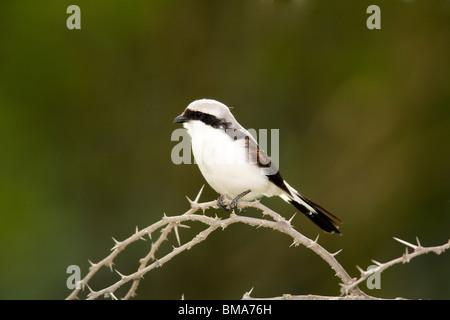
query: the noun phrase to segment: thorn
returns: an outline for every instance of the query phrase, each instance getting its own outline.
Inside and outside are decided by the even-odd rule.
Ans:
[[[248,292],[244,293],[243,298],[244,299],[248,299],[252,296],[250,296],[254,288],[252,287]]]
[[[113,271],[113,265],[114,265],[113,261],[111,261],[104,264],[109,267],[111,272]]]
[[[115,244],[111,249],[111,251],[114,251],[115,250],[119,247],[121,243],[118,241],[113,237],[112,236],[112,240],[113,240]]]
[[[156,267],[161,267],[162,265],[162,264],[159,259],[156,259],[155,257],[155,262],[154,262],[156,265]]]
[[[151,233],[147,232],[148,238],[149,236],[150,241],[152,241]]]
[[[191,206],[192,207],[194,203],[194,201],[192,201],[187,195],[186,197],[189,202]]]
[[[202,187],[201,187],[199,192],[194,201],[196,203],[198,203],[198,201],[201,195],[205,185],[203,183]]]
[[[136,229],[135,234],[138,234],[139,232],[138,226],[136,226]],[[146,241],[146,239],[145,239],[141,236],[140,235],[139,239],[142,240]]]
[[[331,254],[333,257],[340,253],[343,249],[339,249],[337,252]]]
[[[91,268],[96,266],[96,264],[92,262],[92,261],[88,259],[89,265],[90,263]]]
[[[190,226],[188,225],[178,224],[179,227],[190,229]]]
[[[356,267],[361,274],[361,275],[365,274],[366,270],[365,272],[361,267],[360,268],[357,264]]]
[[[90,292],[90,295],[94,294],[95,292],[88,284],[84,285],[87,287]]]
[[[413,248],[415,251],[417,248],[417,246],[412,244],[408,242],[395,237],[393,237],[393,239],[405,245],[406,246]]]
[[[227,225],[225,223],[221,222],[220,225],[220,226],[222,230],[222,231],[226,229]]]
[[[295,212],[294,215],[288,220],[288,224],[291,225],[291,223],[296,214]]]
[[[404,263],[408,263],[410,260],[409,251],[408,253],[408,248],[405,248],[405,253],[402,258],[402,262]]]
[[[320,236],[320,235],[319,233],[313,242],[316,243],[318,243],[318,240]]]
[[[174,225],[174,229],[175,233],[179,246],[181,246],[179,235],[178,230],[178,226],[176,225]]]
[[[181,300],[185,300],[184,295],[184,293],[182,293],[181,298]]]
[[[110,292],[109,295],[113,300],[118,300],[116,296],[115,296],[113,292]]]
[[[375,260],[371,260],[372,262],[378,266],[381,266],[383,264]]]
[[[417,245],[418,247],[422,247],[417,236],[416,235],[416,239]]]
[[[289,247],[292,247],[293,245],[298,246],[299,244],[299,242],[295,240],[293,242]]]
[[[116,269],[113,270],[122,278],[122,279],[126,277],[126,276],[122,274]]]

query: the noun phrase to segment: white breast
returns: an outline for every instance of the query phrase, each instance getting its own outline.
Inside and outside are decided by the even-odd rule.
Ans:
[[[253,191],[243,198],[245,200],[252,200],[263,195],[270,196],[281,193],[279,189],[269,181],[267,177],[264,173],[256,164],[248,163],[248,156],[245,147],[245,139],[234,140],[227,135],[224,130],[213,128],[199,121],[189,122],[184,124],[192,138],[192,148],[195,160],[198,165],[201,172],[206,180],[215,191],[232,199],[243,192],[249,189]]]

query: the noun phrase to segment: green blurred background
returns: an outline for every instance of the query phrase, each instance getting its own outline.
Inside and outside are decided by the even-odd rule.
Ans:
[[[344,220],[342,237],[324,234],[300,214],[292,222],[299,231],[312,238],[321,232],[320,243],[331,252],[343,249],[337,258],[353,277],[359,275],[355,265],[367,268],[373,259],[383,262],[400,256],[405,250],[392,236],[414,242],[417,235],[424,246],[444,244],[450,236],[450,147],[450,0],[393,1],[141,1],[5,1],[0,1],[0,212],[0,299],[63,299],[71,292],[66,287],[66,267],[75,264],[86,274],[89,260],[97,262],[109,254],[114,238],[121,240],[166,215],[178,215],[189,209],[185,195],[193,198],[205,181],[195,165],[174,165],[171,161],[171,132],[180,126],[171,122],[193,99],[214,98],[232,107],[236,117],[245,128],[280,129],[280,170],[291,185]],[[238,299],[252,287],[254,297],[270,297],[285,293],[339,295],[338,278],[320,258],[304,247],[290,247],[290,238],[273,231],[236,225],[212,234],[209,239],[148,274],[139,286],[137,299],[209,299]],[[388,298],[396,297],[450,299],[450,254],[421,256],[409,264],[396,266],[381,275],[381,290],[368,290],[364,283],[361,288],[371,295]],[[119,256],[115,266],[125,274],[137,269],[138,259],[147,254],[149,243],[141,241]],[[81,30],[66,29],[67,9],[72,3],[81,6]],[[381,7],[381,30],[368,30],[366,8],[373,3]],[[279,199],[263,199],[263,203],[289,218],[296,210]],[[91,281],[95,290],[117,281],[118,276],[106,269]],[[219,196],[207,186],[201,200],[209,201]],[[181,230],[181,241],[188,241],[195,230]],[[227,217],[226,211],[211,211],[206,214]],[[248,209],[246,214],[261,216]]]

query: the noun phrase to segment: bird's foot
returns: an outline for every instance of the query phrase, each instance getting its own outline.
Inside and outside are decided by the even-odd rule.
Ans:
[[[230,209],[230,207],[225,203],[224,202],[225,197],[226,196],[222,195],[217,199],[217,205],[221,208],[227,211],[231,210]]]
[[[231,201],[230,208],[233,209],[239,209],[237,210],[241,211],[241,208],[239,208],[238,204],[241,199],[242,198],[246,195],[252,191],[250,189],[243,192],[238,195]]]

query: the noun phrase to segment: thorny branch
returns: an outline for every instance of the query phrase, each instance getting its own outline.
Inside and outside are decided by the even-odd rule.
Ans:
[[[355,280],[348,284],[341,283],[341,292],[346,294],[355,288],[359,284],[364,281],[372,275],[376,273],[380,273],[390,267],[396,264],[403,263],[408,263],[412,259],[420,255],[426,254],[432,252],[439,255],[446,250],[450,248],[450,240],[445,244],[440,246],[428,247],[422,247],[418,239],[416,237],[417,245],[412,244],[408,242],[394,237],[395,240],[401,243],[406,246],[405,253],[400,257],[385,263],[381,263],[375,260],[371,261],[378,266],[375,267],[368,270],[364,270],[359,267],[357,267],[361,274],[359,278]],[[414,252],[410,253],[408,252],[408,247],[412,248]]]
[[[131,282],[130,288],[122,299],[128,299],[134,297],[139,284],[144,275],[154,269],[163,265],[177,255],[204,241],[210,234],[219,228],[223,229],[235,223],[241,223],[256,227],[270,228],[290,236],[293,240],[292,246],[302,245],[310,249],[320,256],[334,270],[336,275],[341,280],[341,297],[329,297],[313,295],[286,295],[267,299],[281,299],[285,300],[300,299],[377,299],[366,294],[359,289],[358,285],[376,272],[381,272],[393,265],[399,263],[404,263],[417,256],[430,252],[438,254],[450,248],[450,239],[447,244],[437,247],[422,247],[418,241],[417,246],[396,238],[394,239],[415,250],[411,253],[407,252],[401,257],[385,263],[374,262],[378,267],[365,271],[358,267],[362,275],[357,279],[351,277],[335,257],[339,252],[330,253],[317,243],[318,237],[314,240],[309,239],[293,228],[291,224],[292,218],[287,220],[277,213],[257,201],[239,203],[240,208],[256,208],[262,212],[264,218],[256,218],[238,215],[233,211],[227,219],[195,214],[199,209],[203,211],[214,208],[218,208],[216,200],[199,204],[199,199],[203,189],[203,186],[194,201],[188,198],[191,208],[182,215],[169,217],[164,214],[163,218],[157,222],[141,230],[136,229],[133,235],[122,241],[113,240],[115,244],[107,257],[97,263],[89,261],[91,265],[87,274],[83,279],[79,281],[78,285],[66,299],[78,299],[80,291],[86,288],[90,291],[86,298],[90,300],[102,297],[117,299],[115,294],[116,290],[126,283]],[[118,254],[132,243],[149,237],[151,241],[157,230],[161,230],[159,236],[151,245],[150,250],[146,256],[139,260],[140,264],[138,270],[128,275],[123,275],[117,270],[113,269],[114,261]],[[104,265],[113,270],[120,276],[120,280],[102,290],[93,290],[88,284],[91,279]],[[200,222],[206,225],[206,228],[189,241],[181,245],[178,230],[179,226],[188,228],[187,222]],[[174,246],[172,251],[160,258],[156,258],[156,252],[173,230],[178,242],[178,247]],[[243,295],[243,299],[252,299],[251,291]]]

